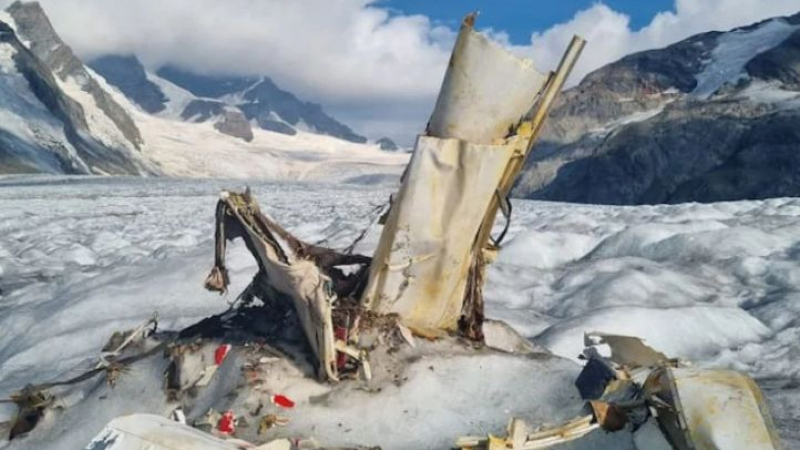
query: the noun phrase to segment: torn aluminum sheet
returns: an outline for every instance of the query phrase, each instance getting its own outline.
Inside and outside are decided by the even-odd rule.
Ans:
[[[258,445],[234,438],[223,438],[195,429],[184,424],[155,415],[143,414],[134,414],[116,418],[107,424],[105,428],[86,446],[84,450],[244,450],[290,450],[298,447],[287,439],[277,439]],[[316,445],[308,448],[319,448]]]
[[[206,281],[206,287],[211,290],[224,291],[228,283],[227,272],[224,265],[226,242],[239,237],[243,238],[248,248],[258,262],[259,272],[247,291],[264,285],[271,291],[261,294],[281,297],[292,303],[297,313],[308,341],[319,362],[320,377],[338,381],[337,353],[333,319],[335,304],[345,316],[343,322],[348,324],[350,311],[346,311],[343,304],[349,295],[356,296],[365,270],[347,276],[335,266],[357,264],[364,268],[371,259],[358,255],[344,255],[331,250],[303,243],[295,238],[262,212],[258,204],[248,192],[242,193],[223,192],[217,207],[216,251],[215,265]]]
[[[587,349],[593,349],[597,346],[603,345],[607,345],[612,352],[607,359],[621,366],[634,367],[654,367],[670,360],[666,355],[653,349],[645,344],[641,339],[635,337],[614,335],[599,333],[586,333],[584,336],[584,344]]]
[[[212,435],[168,419],[156,415],[140,414],[118,417],[113,420],[86,446],[84,450],[181,450],[185,449],[222,450],[240,450],[240,446],[227,442]]]
[[[530,61],[517,58],[473,31],[474,15],[466,18],[427,135],[420,137],[400,189],[392,205],[374,258],[344,254],[300,242],[262,213],[250,193],[238,194],[224,192],[217,208],[216,262],[205,284],[210,289],[224,292],[229,281],[224,263],[225,241],[241,236],[259,263],[259,273],[247,290],[266,284],[268,290],[291,299],[320,366],[320,375],[335,381],[345,354],[358,361],[362,376],[369,378],[370,370],[362,351],[347,348],[358,336],[356,324],[364,313],[374,316],[396,315],[418,336],[438,336],[451,330],[477,341],[482,341],[484,268],[491,252],[486,243],[497,212],[497,196],[505,195],[532,145],[548,111],[583,48],[584,41],[575,38],[557,72],[547,77],[535,71]],[[346,275],[336,267],[359,264],[354,274]],[[479,137],[461,133],[466,130],[479,132]],[[475,130],[477,122],[488,128]]]
[[[504,196],[522,161],[530,150],[553,99],[573,66],[583,45],[581,40],[575,41],[556,75],[548,77],[536,71],[531,61],[518,58],[474,31],[474,14],[464,20],[426,135],[419,138],[399,192],[395,197],[370,269],[369,283],[361,302],[364,308],[382,314],[397,313],[406,325],[417,330],[432,329],[456,331],[474,340],[482,341],[483,302],[482,291],[487,254],[488,233],[495,221],[498,195]]]
[[[739,372],[728,370],[711,370],[683,367],[679,368],[663,367],[653,372],[645,383],[646,394],[658,401],[650,401],[658,413],[658,421],[676,450],[777,450],[781,447],[778,435],[762,393],[751,378]]]
[[[526,146],[527,141],[512,138],[506,145],[477,145],[462,141],[421,136],[408,167],[402,187],[395,199],[383,230],[379,245],[374,255],[369,282],[362,301],[365,307],[380,314],[398,313],[406,325],[412,328],[456,330],[461,315],[475,238],[481,226],[484,215],[511,158]]]
[[[453,138],[476,144],[493,144],[510,134],[510,132],[532,108],[537,97],[547,81],[547,76],[537,70],[530,59],[520,58],[493,42],[486,36],[474,31],[473,27],[475,16],[470,14],[464,21],[452,54],[436,105],[428,126],[428,135],[443,138]]]

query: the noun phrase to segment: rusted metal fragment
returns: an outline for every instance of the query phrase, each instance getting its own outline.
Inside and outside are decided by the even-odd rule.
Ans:
[[[622,430],[627,422],[627,418],[624,411],[618,406],[614,404],[598,400],[593,400],[589,402],[596,420],[605,431],[617,431]]]

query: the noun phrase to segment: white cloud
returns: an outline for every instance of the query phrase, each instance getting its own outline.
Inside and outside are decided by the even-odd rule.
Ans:
[[[333,115],[352,125],[358,131],[376,137],[386,134],[408,145],[426,122],[443,75],[456,30],[434,24],[426,16],[389,14],[387,1],[374,0],[40,0],[61,35],[84,58],[107,53],[136,52],[148,65],[157,66],[168,61],[198,70],[269,75],[284,88],[305,99],[321,103]],[[800,10],[800,0],[676,0],[674,11],[659,14],[644,29],[632,30],[628,17],[599,2],[577,14],[569,21],[532,36],[531,46],[516,47],[516,51],[532,55],[542,69],[554,68],[573,33],[581,34],[590,41],[573,80],[632,51],[664,46],[696,33],[714,29],[723,30],[771,16],[791,14]],[[492,30],[493,38],[508,41],[502,30]]]
[[[644,29],[631,30],[629,17],[613,10],[603,3],[597,3],[583,11],[578,12],[572,20],[555,26],[542,33],[533,33],[529,47],[517,47],[517,50],[529,54],[543,67],[551,67],[557,64],[565,47],[572,35],[578,34],[588,39],[586,50],[576,68],[571,82],[575,83],[589,72],[637,51],[663,47],[699,33],[710,31],[724,31],[771,17],[789,15],[800,12],[800,0],[675,0],[674,11],[658,13]]]

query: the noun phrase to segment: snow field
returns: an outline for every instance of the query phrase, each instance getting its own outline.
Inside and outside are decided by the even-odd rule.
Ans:
[[[689,358],[701,366],[731,367],[751,373],[764,389],[787,447],[800,442],[800,305],[798,250],[800,246],[800,199],[774,199],[765,201],[632,207],[588,206],[516,200],[511,230],[495,264],[490,267],[486,289],[487,317],[504,320],[534,343],[562,356],[526,361],[518,357],[491,355],[432,357],[407,368],[408,380],[380,399],[365,392],[341,392],[322,385],[300,389],[301,375],[288,371],[280,388],[299,402],[286,434],[302,433],[311,426],[317,439],[329,443],[387,443],[384,448],[447,448],[454,435],[499,432],[511,414],[520,414],[535,426],[576,415],[580,402],[571,385],[580,366],[572,361],[582,347],[584,331],[635,334],[671,356]],[[0,365],[0,398],[28,383],[63,378],[91,366],[111,332],[137,325],[158,311],[162,329],[177,328],[225,309],[256,271],[255,263],[242,245],[231,246],[229,266],[233,283],[226,297],[204,291],[201,284],[213,260],[213,216],[218,190],[243,188],[242,181],[25,177],[0,178]],[[264,210],[301,238],[339,248],[345,248],[374,217],[369,213],[392,193],[392,186],[261,183],[251,186]],[[136,368],[112,391],[100,383],[83,385],[64,400],[71,406],[47,419],[30,437],[0,448],[80,449],[112,416],[135,411],[168,414],[160,386],[161,360],[156,358]],[[568,448],[634,448],[631,439],[600,434]],[[369,255],[377,242],[380,230],[372,229],[358,250]],[[322,394],[326,406],[311,401]],[[634,438],[647,441],[645,429]]]

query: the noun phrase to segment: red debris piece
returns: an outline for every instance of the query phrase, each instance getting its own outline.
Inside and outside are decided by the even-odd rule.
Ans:
[[[214,358],[216,365],[221,365],[231,348],[231,345],[227,344],[219,345],[215,351]]]
[[[218,422],[217,427],[218,431],[222,434],[227,435],[232,435],[235,431],[235,416],[232,410],[227,410],[222,416]]]
[[[286,397],[278,394],[279,395],[273,395],[271,401],[275,404],[284,408],[292,408],[296,405],[293,401]]]

